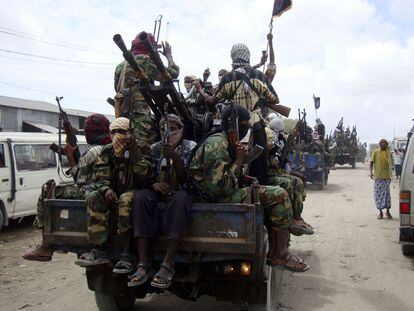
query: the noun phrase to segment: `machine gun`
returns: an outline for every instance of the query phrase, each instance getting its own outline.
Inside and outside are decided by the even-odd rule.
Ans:
[[[193,117],[185,105],[185,101],[181,94],[178,92],[173,83],[174,81],[162,62],[162,61],[158,52],[148,39],[146,32],[142,32],[138,35],[148,51],[151,59],[154,63],[159,71],[162,78],[162,82],[160,86],[156,86],[150,83],[147,77],[136,61],[132,53],[128,51],[122,38],[121,35],[117,34],[113,37],[113,40],[122,51],[125,59],[137,74],[139,86],[139,90],[150,107],[158,123],[163,113],[165,104],[167,103],[169,112],[178,114],[184,119],[185,129],[185,137],[190,139],[197,140],[196,133],[197,124]]]
[[[70,167],[75,167],[78,163],[80,156],[80,150],[79,152],[75,131],[70,122],[66,112],[62,108],[60,102],[63,98],[57,96],[55,98],[59,108],[59,146],[54,143],[48,147],[53,151],[59,154],[59,157],[64,154],[67,156],[69,163]],[[68,145],[74,149],[73,154],[68,155],[64,148],[61,147],[61,133],[62,123],[66,136],[66,141]]]

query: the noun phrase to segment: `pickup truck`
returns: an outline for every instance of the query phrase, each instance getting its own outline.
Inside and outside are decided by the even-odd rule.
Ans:
[[[264,220],[263,209],[257,200],[253,204],[211,204],[197,203],[192,206],[191,219],[188,232],[181,244],[175,260],[176,275],[168,291],[181,298],[194,301],[203,295],[213,296],[218,301],[228,301],[238,305],[242,310],[276,310],[276,271],[266,264],[266,255],[269,247]],[[50,199],[45,201],[46,219],[43,236],[44,242],[55,249],[78,254],[78,256],[91,248],[87,238],[87,216],[84,200],[75,200]],[[96,304],[100,311],[132,310],[136,299],[144,298],[148,293],[161,293],[147,284],[132,288],[127,287],[127,276],[114,274],[112,269],[121,252],[116,237],[107,242],[107,249],[113,263],[86,269],[87,287],[95,292]],[[161,236],[153,245],[152,254],[155,263],[159,264],[166,249],[166,239]],[[116,208],[109,217],[116,219]],[[159,206],[161,211],[165,210],[161,202]],[[112,226],[111,231],[117,231]]]

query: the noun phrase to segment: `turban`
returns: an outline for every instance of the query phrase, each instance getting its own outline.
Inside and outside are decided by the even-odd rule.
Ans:
[[[100,114],[92,114],[85,119],[84,125],[85,131],[91,130],[92,131],[96,131],[109,132],[109,121],[104,115]]]
[[[273,118],[269,123],[270,128],[274,131],[276,132],[280,132],[284,130],[284,127],[285,129],[284,123],[282,119],[275,117],[277,118]]]
[[[250,52],[248,48],[245,44],[241,43],[238,43],[233,46],[231,50],[232,65],[235,67],[245,66],[250,64]]]
[[[142,33],[138,33],[135,38],[132,42],[132,47],[131,49],[133,54],[136,55],[143,54],[148,55],[149,53],[146,47],[143,42],[140,38],[140,34]],[[154,47],[158,46],[157,45],[157,43],[153,35],[152,34],[147,32],[147,34],[146,32],[149,41],[152,45]]]
[[[126,132],[129,128],[130,119],[123,117],[118,117],[120,118],[116,118],[111,124],[110,127],[110,131],[117,129],[121,130],[125,130]]]

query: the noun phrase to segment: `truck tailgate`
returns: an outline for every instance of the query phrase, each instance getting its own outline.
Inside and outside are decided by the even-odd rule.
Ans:
[[[178,249],[183,252],[215,253],[228,254],[254,254],[256,249],[256,217],[262,217],[259,206],[244,204],[207,204],[197,203],[192,206],[189,229]],[[87,237],[87,215],[84,201],[78,200],[56,200],[45,200],[45,216],[44,241],[57,249],[80,248],[84,249],[90,246]],[[165,250],[167,241],[162,235],[153,245],[154,250]],[[160,203],[161,216],[165,211],[164,204]],[[163,226],[163,217],[160,217],[161,228]]]

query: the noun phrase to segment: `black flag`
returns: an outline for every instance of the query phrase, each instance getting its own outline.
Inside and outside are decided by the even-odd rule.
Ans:
[[[315,97],[315,95],[313,95],[315,110],[317,110],[320,106],[320,97]]]
[[[343,117],[342,117],[339,122],[336,128],[337,129],[340,131],[343,131]]]
[[[278,16],[277,17],[281,16],[281,15],[292,7],[292,1],[290,0],[275,0],[274,3],[272,16],[274,17]]]

